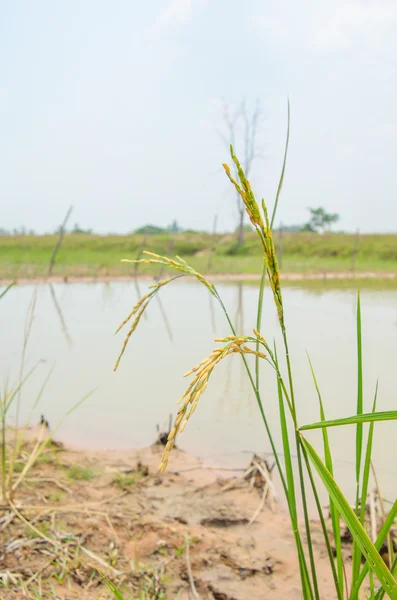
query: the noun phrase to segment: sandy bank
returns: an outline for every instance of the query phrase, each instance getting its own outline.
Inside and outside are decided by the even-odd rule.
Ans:
[[[0,573],[9,573],[7,589],[0,589],[0,599],[21,598],[23,585],[40,587],[43,598],[59,598],[97,600],[112,597],[98,573],[103,570],[118,584],[127,598],[135,598],[144,590],[148,590],[147,598],[192,598],[189,568],[200,599],[236,600],[301,599],[297,558],[288,518],[278,502],[262,504],[263,482],[244,478],[244,473],[201,468],[198,460],[181,451],[173,451],[169,472],[161,476],[157,470],[163,447],[154,445],[138,451],[80,452],[58,447],[47,450],[20,488],[14,499],[18,514],[4,504],[0,513]],[[314,524],[314,544],[323,600],[335,597],[321,533]],[[189,561],[186,552],[186,535],[189,540]],[[31,522],[36,531],[30,529],[26,522]]]
[[[313,281],[336,281],[373,280],[397,280],[397,272],[385,271],[384,272],[378,271],[359,272],[354,275],[349,271],[332,271],[321,273],[282,273],[282,281],[286,282]],[[111,275],[83,276],[54,276],[47,278],[18,278],[15,280],[18,285],[35,284],[40,283],[92,283],[131,282],[135,279],[130,276]],[[209,280],[215,282],[260,281],[261,273],[255,274],[219,274],[213,273],[204,275]],[[139,275],[138,280],[143,281],[153,281],[152,275]],[[0,277],[0,285],[4,286],[12,283],[12,279]]]

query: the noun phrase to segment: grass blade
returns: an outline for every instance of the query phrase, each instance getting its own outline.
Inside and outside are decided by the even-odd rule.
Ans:
[[[388,568],[386,566],[362,525],[330,473],[315,450],[305,438],[301,435],[301,441],[326,488],[328,492],[332,497],[335,504],[350,530],[360,550],[369,562],[371,568],[378,578],[380,582],[385,589],[391,600],[397,600],[397,584]]]
[[[397,411],[380,411],[378,412],[364,413],[360,415],[353,415],[353,416],[344,418],[318,422],[302,426],[299,429],[300,431],[332,427],[337,427],[345,425],[359,424],[388,421],[393,420],[397,420]]]
[[[396,556],[392,565],[391,571],[393,576],[395,577],[397,573],[397,558]],[[378,592],[375,598],[375,600],[382,600],[384,596],[385,592],[385,591],[382,587]]]
[[[260,333],[261,327],[263,305],[264,289],[266,278],[267,270],[266,261],[264,258],[264,261],[261,279],[259,291],[257,313],[256,330]],[[255,382],[257,390],[259,390],[259,356],[255,356]],[[259,352],[259,339],[256,344],[256,351]]]
[[[121,593],[116,586],[107,575],[102,572],[100,572],[100,574],[104,582],[108,588],[112,593],[117,600],[125,600],[124,596]]]
[[[35,400],[32,407],[30,416],[29,421],[31,421],[34,412],[40,402],[47,385],[50,378],[55,367],[55,364],[53,364],[48,373],[43,383]]]
[[[297,427],[297,419],[294,394],[293,380],[289,348],[286,330],[283,318],[279,319],[283,337],[288,373],[288,378],[290,393],[290,410],[295,430],[295,440],[297,455],[299,479],[306,534],[311,568],[314,592],[316,600],[319,600],[319,594],[315,562],[314,558],[309,515],[306,492],[306,485],[304,477],[302,461],[302,448]],[[281,376],[279,370],[278,371],[281,383]],[[279,305],[282,307],[281,300]],[[282,389],[285,393],[285,388]],[[280,295],[281,298],[281,290]]]
[[[298,525],[297,516],[296,499],[294,478],[288,431],[284,404],[283,393],[279,376],[276,371],[279,406],[280,421],[284,456],[287,482],[287,499],[292,521],[294,527]],[[277,353],[275,347],[275,363],[278,368]]]
[[[387,518],[387,514],[382,496],[378,479],[378,478],[373,464],[371,460],[371,468],[374,479],[379,501],[383,521],[385,522]],[[394,554],[393,541],[390,532],[388,532],[387,537],[387,542],[389,558],[389,565],[393,564],[394,558]]]
[[[360,523],[364,526],[367,496],[368,492],[368,485],[371,466],[371,460],[373,436],[374,421],[372,421],[369,428],[367,445],[363,473],[363,477],[361,495],[361,500],[359,516]],[[358,547],[356,547],[353,557],[353,566],[359,572],[361,560],[361,553]],[[376,408],[378,386],[377,382],[375,393],[372,412],[374,413]],[[356,581],[358,576],[358,572],[357,574],[352,581]],[[356,596],[352,595],[352,600],[358,596],[358,591]]]
[[[4,290],[0,292],[0,299],[14,286],[16,282],[15,281],[11,283],[4,289]]]
[[[283,184],[286,165],[289,145],[290,129],[290,103],[288,99],[287,126],[287,133],[284,154],[283,163],[276,195],[275,203],[272,214],[270,224],[270,229],[273,229],[274,222],[276,216],[279,199]],[[257,331],[261,332],[261,324],[263,304],[263,296],[267,270],[266,260],[264,260],[259,292],[257,316],[256,327]],[[259,387],[259,357],[256,357],[255,362],[256,382],[257,390]],[[259,351],[259,343],[258,341],[256,350]]]
[[[387,518],[384,523],[379,533],[376,541],[374,545],[377,551],[379,551],[384,543],[389,532],[397,516],[397,500],[396,500],[388,514]],[[352,591],[351,597],[357,597],[360,588],[368,572],[369,568],[368,562],[366,562],[358,578]],[[393,564],[396,567],[392,567],[391,572],[394,573],[394,568],[397,568],[397,558],[395,558]]]
[[[313,592],[311,588],[306,561],[300,537],[298,523],[294,477],[293,470],[291,453],[284,402],[283,392],[280,379],[278,372],[279,367],[278,363],[276,347],[274,349],[274,360],[277,371],[276,370],[280,421],[282,436],[283,449],[285,462],[287,485],[286,495],[296,544],[297,546],[302,585],[306,586],[304,598],[313,598]]]
[[[357,304],[357,338],[358,368],[357,414],[360,415],[363,413],[363,384],[362,361],[362,340],[361,317],[361,308],[360,293],[358,293]],[[357,487],[358,489],[360,476],[362,447],[362,423],[357,423],[356,436],[356,477]]]
[[[298,433],[295,429],[295,434],[297,451],[298,465],[300,484],[302,501],[305,525],[305,529],[307,540],[313,583],[316,600],[320,600],[317,577],[316,568],[314,557],[312,540],[309,515],[306,492],[306,486],[304,477],[301,452],[303,451],[298,437]]]
[[[57,424],[54,429],[44,440],[38,439],[36,446],[26,462],[22,471],[17,478],[12,487],[12,492],[15,492],[18,487],[24,479],[31,468],[39,456],[43,453],[44,449],[48,446],[63,423],[66,417],[76,410],[79,406],[95,392],[96,388],[91,390],[70,408],[63,417]]]
[[[39,363],[36,363],[22,380],[13,390],[11,394],[4,399],[4,403],[1,408],[1,412],[5,417],[13,401],[22,387],[25,383],[30,377],[36,369]]]
[[[372,421],[369,426],[367,446],[363,472],[363,478],[361,499],[360,516],[360,520],[361,524],[364,524],[366,502],[368,490],[369,474],[370,474],[372,449],[373,437],[374,421]],[[378,386],[377,382],[375,392],[372,412],[374,413],[376,408]]]
[[[339,593],[339,597],[343,599],[344,587],[344,572],[343,559],[341,547],[340,524],[340,516],[330,495],[329,498],[331,519],[335,546],[337,567],[338,571],[337,578],[337,589]],[[329,472],[333,475],[333,464],[327,429],[322,428],[324,452],[325,464]],[[309,355],[307,354],[312,375],[318,398],[320,411],[320,418],[323,423],[325,420],[325,416],[322,398],[311,360]],[[331,555],[332,562],[331,563],[333,566],[333,557]]]
[[[362,339],[361,316],[361,305],[360,294],[358,291],[357,302],[357,384],[357,402],[356,415],[359,416],[363,414],[363,383],[362,360]],[[361,462],[363,441],[363,423],[359,421],[356,424],[356,505],[355,507],[357,516],[359,513],[360,485]],[[352,584],[358,577],[360,568],[361,554],[358,543],[354,537],[353,543],[352,560]]]
[[[330,564],[335,585],[335,589],[339,600],[343,600],[343,591],[341,591],[340,587],[338,580],[338,575],[335,567],[334,558],[325,521],[323,514],[321,505],[317,490],[313,476],[312,469],[305,451],[303,453],[310,481],[319,517],[327,550]],[[342,578],[344,575],[344,566],[342,560]]]
[[[279,198],[282,188],[284,177],[285,171],[288,152],[290,132],[290,103],[288,98],[288,106],[287,129],[287,134],[285,147],[284,154],[283,164],[277,191],[275,203],[272,214],[270,224],[271,230],[273,227],[278,205]]]

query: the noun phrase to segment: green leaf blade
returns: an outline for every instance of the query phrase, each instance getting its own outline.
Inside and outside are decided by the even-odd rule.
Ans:
[[[369,538],[367,533],[363,527],[330,473],[315,450],[305,438],[301,436],[302,443],[325,486],[328,492],[332,497],[335,504],[338,510],[344,519],[352,534],[354,539],[361,551],[369,562],[371,570],[375,573],[391,600],[397,600],[397,584],[391,573],[380,556],[376,548]]]
[[[329,495],[331,520],[336,552],[337,571],[337,576],[335,583],[337,587],[338,597],[343,599],[344,589],[344,568],[342,551],[341,547],[340,524],[340,516],[332,499]],[[324,453],[325,463],[328,470],[333,476],[333,464],[331,451],[329,441],[327,428],[322,428]],[[321,394],[309,354],[307,354],[310,367],[319,402],[321,423],[325,421],[325,413]],[[330,557],[331,565],[334,566],[333,561],[333,557]]]
[[[360,415],[354,415],[349,417],[338,419],[317,422],[299,427],[299,431],[311,430],[315,429],[332,427],[336,427],[360,423],[361,424],[375,422],[382,422],[394,420],[397,420],[397,410],[392,410],[388,411],[381,411],[368,413],[364,413]]]

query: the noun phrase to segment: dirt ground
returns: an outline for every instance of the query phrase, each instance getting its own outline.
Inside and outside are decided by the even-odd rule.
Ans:
[[[168,473],[159,475],[157,469],[162,451],[161,444],[140,451],[76,452],[55,445],[45,452],[15,495],[14,507],[0,506],[0,598],[6,600],[25,598],[91,599],[100,600],[113,597],[100,574],[105,573],[116,583],[126,599],[172,599],[187,600],[191,598],[226,600],[292,600],[301,598],[297,560],[288,517],[276,501],[271,508],[266,502],[254,522],[249,524],[261,503],[262,489],[243,477],[243,473],[224,472],[201,467],[198,460],[179,450],[173,451]],[[314,541],[322,600],[335,598],[333,585],[320,530],[315,527]]]
[[[361,280],[386,280],[395,281],[397,277],[396,271],[368,271],[358,272],[355,274],[350,271],[328,271],[326,272],[282,272],[282,282],[317,281],[336,281],[340,280],[345,281],[358,279]],[[16,282],[20,285],[25,285],[35,283],[77,283],[118,282],[129,282],[132,280],[131,276],[119,275],[105,275],[101,273],[90,276],[78,274],[78,269],[74,269],[73,273],[61,276],[41,277],[17,277]],[[261,280],[261,273],[243,273],[239,274],[229,273],[219,274],[216,273],[204,274],[212,282],[257,281]],[[13,282],[14,279],[0,276],[0,284],[5,286]],[[139,280],[153,281],[153,276],[150,275],[140,274]]]

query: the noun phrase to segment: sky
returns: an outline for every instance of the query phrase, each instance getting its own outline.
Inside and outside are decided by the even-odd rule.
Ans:
[[[137,0],[57,0],[0,0],[0,228],[25,227],[40,233],[55,230],[72,204],[71,222],[101,233],[126,233],[148,223],[166,226],[176,219],[183,228],[211,230],[217,214],[219,231],[235,229],[237,221],[236,200],[220,164],[231,161],[221,133],[228,138],[223,116],[226,104],[232,114],[244,99],[249,113],[259,99],[264,116],[257,134],[258,152],[250,177],[255,193],[272,207],[281,168],[286,133],[288,97],[291,104],[291,134],[287,168],[276,223],[295,224],[308,221],[308,207],[321,207],[340,214],[339,230],[369,232],[397,231],[397,2],[393,0],[245,0],[153,0],[144,3]],[[243,154],[243,139],[236,134],[236,154]]]

